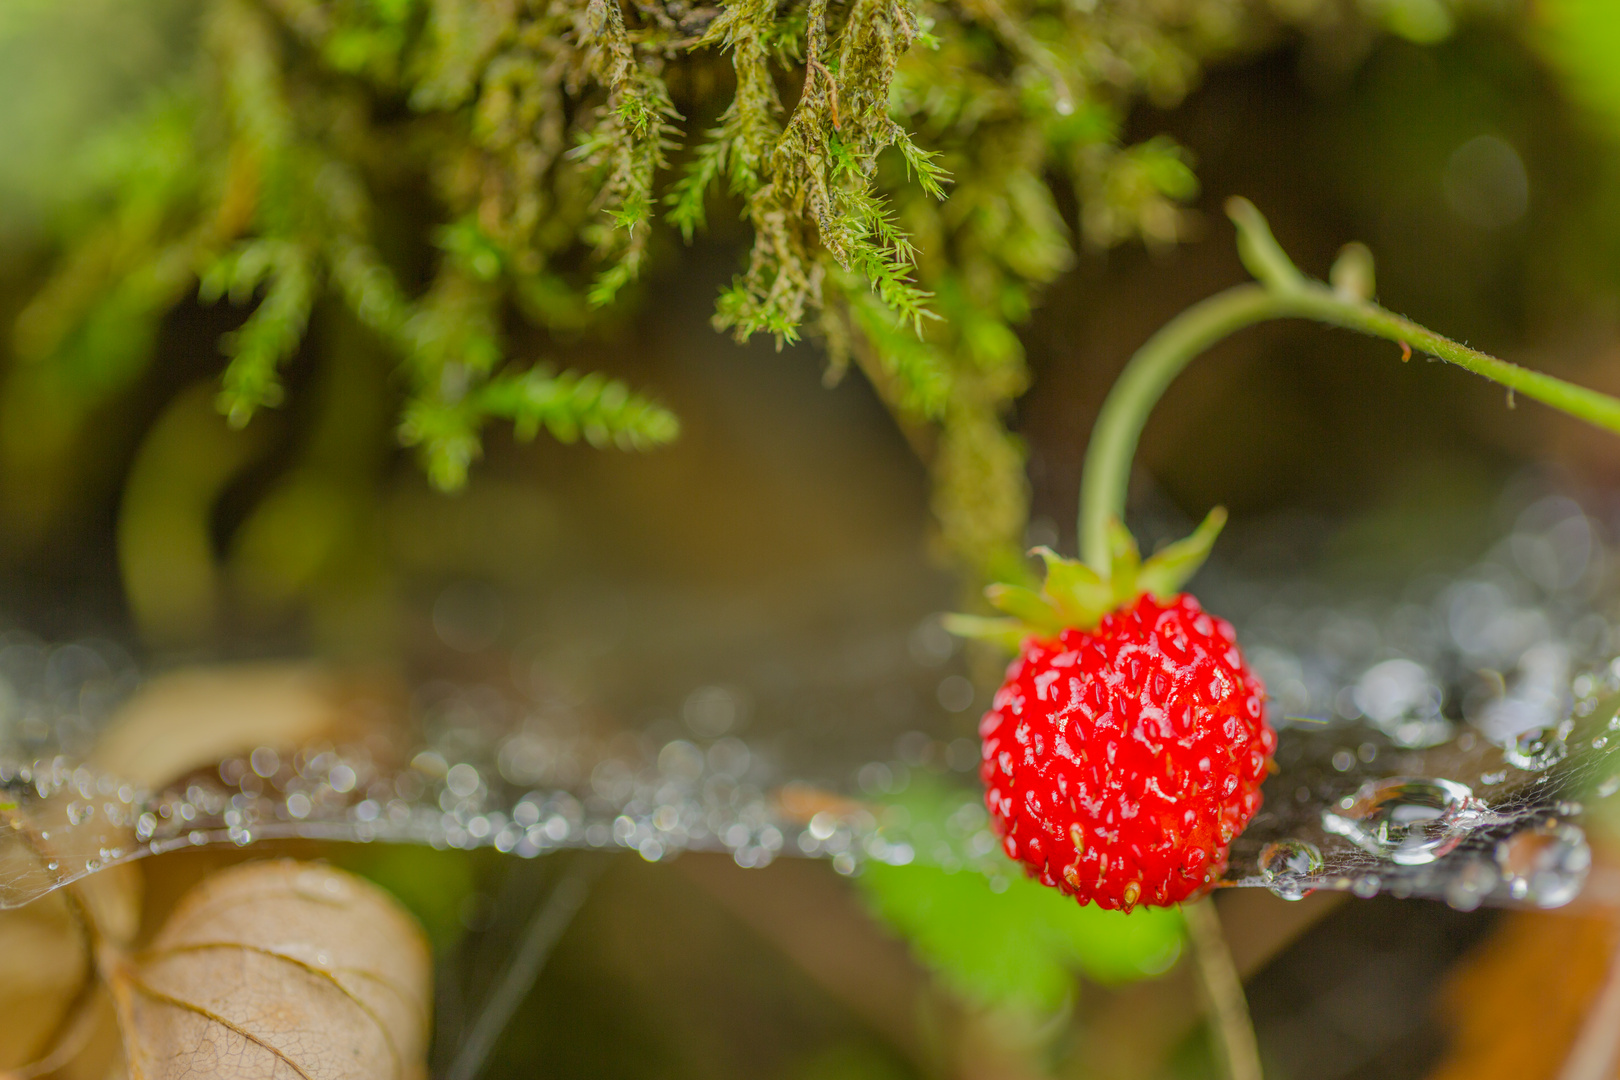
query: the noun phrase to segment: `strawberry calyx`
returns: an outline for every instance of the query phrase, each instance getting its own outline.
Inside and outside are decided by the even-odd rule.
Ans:
[[[956,635],[998,643],[1014,653],[1030,638],[1053,638],[1066,629],[1095,630],[1105,616],[1135,603],[1144,593],[1167,603],[1202,566],[1227,519],[1225,508],[1214,507],[1191,535],[1165,546],[1143,561],[1134,537],[1116,518],[1109,522],[1109,565],[1106,575],[1081,561],[1064,557],[1044,546],[1032,549],[1045,563],[1045,577],[1040,589],[1008,583],[994,583],[985,589],[986,598],[1003,616],[947,615],[945,627]]]

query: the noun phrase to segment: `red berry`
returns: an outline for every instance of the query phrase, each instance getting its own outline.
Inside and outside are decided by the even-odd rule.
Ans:
[[[1232,625],[1203,612],[1195,599],[1182,593],[1164,605],[1149,594],[1103,618],[1095,631],[1064,629],[1055,637],[1032,637],[1023,644],[981,725],[983,777],[991,819],[1009,856],[1022,862],[1030,876],[1102,908],[1131,910],[1137,903],[1166,905],[1206,891],[1224,873],[1229,843],[1246,826],[1261,804],[1260,786],[1277,738],[1263,718],[1264,689],[1237,649]]]

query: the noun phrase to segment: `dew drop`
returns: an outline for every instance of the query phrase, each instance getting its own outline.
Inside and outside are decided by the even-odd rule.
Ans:
[[[1465,857],[1459,856],[1463,861],[1450,872],[1445,885],[1444,896],[1449,906],[1460,911],[1472,911],[1478,908],[1484,900],[1499,885],[1500,877],[1497,868],[1490,860],[1481,855],[1476,854]]]
[[[1301,900],[1313,890],[1306,883],[1323,869],[1324,863],[1319,849],[1309,842],[1293,839],[1268,843],[1259,855],[1259,867],[1267,888],[1283,899],[1291,901]]]
[[[259,747],[252,752],[249,759],[250,766],[253,772],[260,777],[267,779],[276,775],[280,768],[280,756],[275,750],[268,747]]]
[[[465,763],[460,763],[448,768],[445,779],[446,786],[451,793],[459,798],[469,798],[477,792],[482,780],[475,766]]]
[[[353,790],[357,782],[357,773],[353,767],[344,763],[339,763],[331,769],[328,775],[328,782],[335,792],[346,793]]]
[[[1369,874],[1357,877],[1352,882],[1350,888],[1351,892],[1358,897],[1365,899],[1376,896],[1381,886],[1381,881],[1378,876]]]
[[[1356,793],[1321,815],[1324,829],[1350,840],[1363,850],[1401,865],[1420,865],[1432,862],[1454,849],[1473,829],[1484,823],[1489,811],[1467,786],[1445,779],[1398,777],[1366,782]]]
[[[69,803],[66,809],[66,815],[70,823],[75,826],[83,824],[94,816],[95,809],[93,804],[75,801]]]

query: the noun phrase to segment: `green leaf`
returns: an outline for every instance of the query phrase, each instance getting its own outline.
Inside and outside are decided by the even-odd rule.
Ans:
[[[897,866],[870,861],[856,881],[875,913],[908,940],[915,954],[958,994],[981,1004],[1051,1010],[1070,994],[1076,972],[1103,983],[1131,981],[1161,974],[1174,964],[1181,951],[1184,924],[1178,908],[1139,908],[1130,915],[1083,905],[1029,879],[993,845],[986,854],[974,854],[989,827],[979,795],[920,775],[881,815],[903,815],[924,857],[942,858],[937,849],[960,861],[957,872],[920,863]]]
[[[1364,5],[1392,32],[1419,45],[1434,45],[1448,38],[1455,28],[1455,20],[1446,3],[1441,0],[1374,0]]]
[[[1161,974],[1174,964],[1181,951],[1182,919],[1178,909],[1140,908],[1129,915],[1084,905],[1024,877],[1011,865],[995,881],[970,869],[951,874],[937,867],[872,863],[858,881],[877,914],[907,938],[915,954],[958,994],[978,1003],[1048,1010],[1058,1007],[1071,992],[1076,971],[1104,983],[1132,981]]]
[[[1165,601],[1178,593],[1203,564],[1227,519],[1227,513],[1223,507],[1214,507],[1192,535],[1166,546],[1147,560],[1137,576],[1137,588]]]

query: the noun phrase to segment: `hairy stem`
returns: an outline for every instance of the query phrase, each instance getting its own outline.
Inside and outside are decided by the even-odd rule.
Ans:
[[[1383,338],[1456,365],[1525,396],[1620,435],[1620,400],[1505,361],[1451,340],[1347,290],[1304,278],[1277,244],[1259,211],[1244,199],[1232,199],[1227,209],[1238,229],[1240,255],[1260,282],[1230,288],[1193,306],[1160,329],[1134,355],[1112,388],[1093,428],[1083,474],[1079,528],[1082,558],[1096,571],[1109,572],[1109,522],[1124,515],[1130,467],[1147,416],[1169,384],[1192,359],[1236,331],[1270,319],[1303,318]]]
[[[1241,982],[1229,951],[1212,899],[1206,898],[1181,906],[1192,945],[1200,983],[1209,1007],[1209,1020],[1225,1080],[1263,1080],[1257,1046]]]

